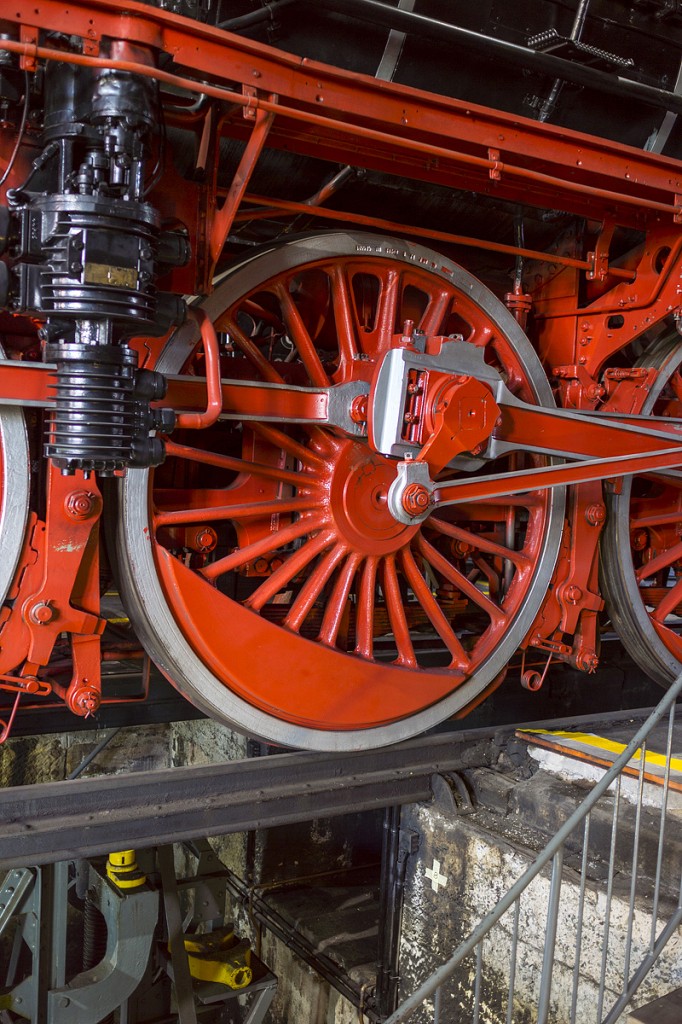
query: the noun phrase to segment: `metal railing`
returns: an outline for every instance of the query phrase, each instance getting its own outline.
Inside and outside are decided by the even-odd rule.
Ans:
[[[665,867],[666,831],[676,697],[682,692],[681,674],[622,753],[518,880],[483,919],[451,957],[387,1018],[385,1024],[407,1022],[422,1007],[418,1020],[444,1024],[513,1024],[515,1020],[557,1024],[615,1024],[682,922],[682,869],[673,849],[667,851],[677,867]],[[646,879],[638,870],[645,826],[647,842],[652,830],[650,813],[643,814],[648,737],[668,714],[666,751],[659,804],[656,808],[658,841],[653,878]],[[528,995],[528,965],[519,963],[519,946],[529,914],[523,898],[533,883],[547,885],[545,868],[550,868],[542,964]],[[597,855],[591,849],[592,811],[611,789],[614,797],[604,897],[600,897],[589,870]],[[639,764],[629,867],[623,869],[623,837],[619,844],[623,770],[634,757]],[[501,950],[505,957],[506,1009],[499,1006],[499,981],[497,1000],[492,1000],[485,965],[492,952],[499,972]],[[584,935],[601,925],[601,964],[586,963]],[[581,848],[580,867],[573,872],[565,870],[565,855]],[[457,1000],[447,988],[457,971],[459,975]],[[568,984],[556,985],[560,965]],[[612,927],[618,901],[618,928]]]

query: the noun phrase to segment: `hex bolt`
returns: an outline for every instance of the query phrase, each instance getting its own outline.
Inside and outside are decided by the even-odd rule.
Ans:
[[[94,688],[85,686],[76,691],[71,702],[71,710],[85,718],[97,711],[101,702],[101,696]]]
[[[193,537],[193,543],[190,545],[200,552],[211,552],[217,545],[217,535],[214,529],[210,527],[199,527]]]
[[[406,487],[402,497],[402,503],[403,507],[408,514],[412,516],[420,515],[427,509],[431,503],[431,498],[428,489],[419,483],[410,483]]]
[[[31,621],[38,625],[45,625],[52,621],[55,614],[54,609],[51,608],[48,602],[39,602],[31,607],[28,614]]]
[[[90,517],[93,513],[95,506],[95,495],[84,490],[75,490],[65,498],[65,509],[68,514],[75,519],[80,520],[84,520]]]
[[[606,519],[606,509],[604,504],[600,503],[593,503],[587,507],[584,514],[586,520],[590,525],[597,526],[603,524]]]
[[[575,660],[576,666],[579,670],[590,674],[594,673],[599,663],[599,659],[595,652],[585,648],[580,648],[577,653]]]
[[[638,530],[631,536],[631,544],[634,550],[641,551],[647,547],[648,541],[648,530]]]

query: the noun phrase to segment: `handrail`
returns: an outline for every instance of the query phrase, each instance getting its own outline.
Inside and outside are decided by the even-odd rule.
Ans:
[[[671,744],[675,700],[682,691],[682,674],[680,674],[649,717],[611,767],[594,787],[588,796],[570,816],[525,872],[478,925],[447,962],[440,967],[424,982],[386,1019],[385,1024],[401,1024],[447,981],[464,958],[472,953],[494,926],[514,904],[530,884],[557,855],[561,858],[565,842],[578,826],[582,824],[600,799],[620,776],[623,769],[638,751],[653,729],[670,710],[671,724],[669,731],[669,748]],[[667,927],[666,936],[673,933],[677,923],[682,919],[682,907],[677,912]],[[625,1003],[622,996],[617,1005],[625,1006],[637,986],[627,986]],[[660,855],[662,851],[659,846],[656,901],[660,880]],[[617,1018],[612,1013],[606,1019],[609,1023]],[[644,759],[642,755],[640,773],[643,777]],[[664,797],[668,797],[666,784]],[[646,970],[638,982],[646,976]],[[662,944],[660,936],[657,945]],[[667,768],[666,779],[670,776]]]

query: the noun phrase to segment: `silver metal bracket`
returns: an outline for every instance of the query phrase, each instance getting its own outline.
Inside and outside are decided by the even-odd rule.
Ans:
[[[107,944],[103,959],[94,967],[75,976],[68,984],[64,984],[67,920],[67,861],[45,867],[14,869],[5,878],[0,896],[8,892],[9,901],[3,909],[0,932],[8,925],[11,916],[17,918],[21,927],[17,935],[28,947],[32,955],[32,972],[2,996],[2,1005],[35,1024],[95,1024],[124,1002],[138,986],[146,969],[158,916],[159,894],[148,888],[122,893],[90,866],[88,883],[107,925]],[[50,917],[48,930],[52,937],[51,946],[43,948],[41,936],[46,914]]]
[[[413,525],[418,524],[426,520],[433,510],[433,493],[435,489],[435,484],[431,479],[428,465],[423,462],[409,460],[398,463],[398,474],[389,489],[387,501],[390,513],[397,521],[407,525]],[[429,504],[422,513],[412,515],[405,510],[402,501],[407,488],[411,484],[417,484],[425,488],[429,495]]]
[[[415,351],[409,347],[400,347],[389,350],[384,356],[375,379],[369,421],[369,441],[372,448],[385,455],[401,458],[414,453],[416,446],[403,440],[403,419],[408,396],[409,371],[433,371],[474,377],[488,384],[496,397],[500,385],[506,391],[502,377],[495,368],[485,363],[483,349],[462,340],[460,336],[452,336],[443,346],[439,355],[429,355]],[[483,463],[477,460],[467,460],[476,463],[475,468]]]

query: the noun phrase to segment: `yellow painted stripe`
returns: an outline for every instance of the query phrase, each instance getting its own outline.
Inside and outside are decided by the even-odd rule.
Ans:
[[[617,755],[621,754],[628,745],[591,734],[563,731],[553,731],[538,729],[523,729],[521,733],[544,735],[570,740],[586,746],[608,751]],[[665,768],[667,759],[663,754],[647,751],[645,758],[645,765],[650,765]],[[670,762],[671,770],[682,772],[682,758],[671,757]],[[636,761],[641,760],[641,747],[634,754],[631,760]]]
[[[128,617],[113,617],[107,619],[107,622],[115,624],[127,623],[130,621]]]

